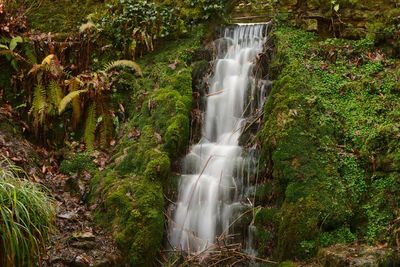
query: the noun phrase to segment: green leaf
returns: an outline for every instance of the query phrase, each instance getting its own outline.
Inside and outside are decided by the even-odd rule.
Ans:
[[[5,44],[0,44],[0,49],[3,49],[8,50],[9,49],[8,46],[4,45]]]
[[[22,37],[18,36],[16,37],[14,37],[10,42],[9,48],[12,52],[15,49],[18,43],[22,43],[23,41]]]
[[[142,72],[140,66],[135,62],[131,60],[116,60],[105,65],[104,70],[106,72],[107,72],[117,67],[126,67],[130,68],[134,70],[140,75],[142,75]]]
[[[333,9],[334,9],[335,12],[338,12],[340,7],[339,4],[335,4]]]

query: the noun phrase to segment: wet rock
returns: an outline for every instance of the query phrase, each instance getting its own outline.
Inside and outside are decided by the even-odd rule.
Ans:
[[[318,20],[316,19],[305,19],[303,22],[303,28],[308,31],[313,31],[317,32],[318,30]]]
[[[78,216],[79,215],[75,212],[66,212],[64,213],[58,214],[57,217],[63,219],[72,220],[77,218]]]
[[[96,242],[87,240],[82,240],[84,241],[77,241],[72,243],[71,246],[76,248],[83,249],[92,249],[96,246]]]
[[[336,245],[331,247],[322,249],[319,253],[318,257],[320,262],[322,266],[333,267],[356,266],[367,266],[371,267],[390,266],[397,266],[400,264],[398,252],[386,247],[383,248],[364,245],[355,245],[351,246],[341,245]]]
[[[92,232],[88,231],[89,232],[73,233],[72,236],[73,238],[79,240],[89,241],[93,241],[95,240],[95,236]]]
[[[78,255],[71,264],[72,267],[87,267],[92,266],[90,259],[84,254],[80,255]]]

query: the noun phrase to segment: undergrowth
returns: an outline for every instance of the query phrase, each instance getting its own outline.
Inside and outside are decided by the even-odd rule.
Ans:
[[[277,247],[275,253],[279,259],[307,258],[312,257],[320,247],[341,243],[361,242],[371,244],[393,242],[394,233],[389,230],[399,211],[399,184],[400,148],[398,140],[400,134],[398,97],[399,93],[399,61],[386,56],[382,51],[374,47],[374,42],[368,38],[356,41],[340,39],[319,40],[314,34],[280,25],[274,35],[277,47],[275,59],[270,66],[270,71],[275,82],[269,99],[265,108],[265,122],[259,137],[262,147],[262,156],[267,169],[272,170],[271,175],[274,191],[277,195],[274,203],[279,206],[279,221],[275,223]]]
[[[0,233],[1,237],[0,246],[0,265],[5,267],[22,266],[38,266],[35,264],[39,261],[40,254],[43,252],[53,226],[53,222],[55,215],[54,203],[48,196],[46,191],[42,188],[25,179],[26,174],[18,167],[5,158],[0,158]]]

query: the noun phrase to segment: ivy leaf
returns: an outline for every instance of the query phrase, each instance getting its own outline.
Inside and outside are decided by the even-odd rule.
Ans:
[[[23,41],[23,39],[19,36],[12,38],[12,40],[10,42],[9,48],[12,52],[15,49],[18,43],[22,43]]]

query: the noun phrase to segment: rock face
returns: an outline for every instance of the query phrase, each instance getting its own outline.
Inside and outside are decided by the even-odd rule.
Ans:
[[[285,21],[309,31],[313,31],[324,37],[337,37],[349,39],[358,39],[366,37],[373,39],[378,43],[385,45],[391,54],[399,55],[400,49],[399,35],[400,7],[398,1],[392,0],[378,0],[374,1],[368,0],[289,0],[275,1],[271,0],[257,1],[241,0],[232,16],[232,22],[252,22],[267,21],[273,18],[279,21]]]
[[[396,266],[395,263],[399,255],[394,251],[390,249],[386,248],[382,248],[367,246],[352,246],[337,245],[321,250],[319,254],[319,261],[322,266],[331,267],[359,266],[368,267],[393,266]]]
[[[396,1],[380,0],[373,1],[345,0],[338,1],[322,0],[286,0],[279,2],[276,6],[276,11],[283,14],[288,13],[291,20],[297,25],[307,29],[309,24],[313,24],[316,20],[318,25],[317,32],[327,35],[332,35],[348,38],[358,38],[370,35],[374,36],[391,32],[390,27],[399,19],[400,9]]]
[[[274,33],[276,52],[274,60],[269,65],[273,87],[264,110],[264,126],[258,135],[261,148],[261,160],[265,169],[262,178],[265,182],[264,189],[259,186],[260,204],[267,208],[257,213],[255,220],[259,253],[270,255],[269,246],[273,247],[272,254],[281,260],[294,259],[306,259],[315,256],[319,249],[337,244],[351,244],[358,241],[372,244],[381,243],[394,244],[398,235],[396,231],[400,197],[399,161],[400,157],[398,113],[398,59],[392,58],[378,49],[371,39],[349,40],[332,38],[324,40],[311,33],[290,27],[278,26]]]

